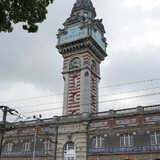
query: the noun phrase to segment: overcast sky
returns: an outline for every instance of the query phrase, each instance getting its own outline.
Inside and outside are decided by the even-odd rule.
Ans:
[[[106,36],[108,44],[107,50],[108,56],[101,64],[101,76],[99,102],[99,111],[106,111],[112,109],[117,109],[126,108],[156,104],[160,104],[160,33],[160,0],[92,0],[93,4],[96,9],[98,19],[102,18],[106,31],[105,37]],[[18,111],[23,118],[19,120],[24,120],[35,115],[42,114],[43,118],[51,117],[54,115],[61,115],[63,91],[63,81],[61,73],[63,59],[56,49],[57,40],[56,36],[58,28],[63,28],[63,24],[70,14],[73,6],[76,0],[56,0],[48,9],[47,19],[43,23],[39,25],[39,31],[35,34],[29,34],[21,29],[21,24],[15,26],[13,33],[0,33],[0,105],[6,105]],[[7,116],[13,121],[17,121],[17,116]],[[0,113],[0,118],[2,117],[2,113]]]

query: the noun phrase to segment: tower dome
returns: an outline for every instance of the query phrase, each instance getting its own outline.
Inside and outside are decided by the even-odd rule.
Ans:
[[[71,15],[75,14],[80,11],[82,10],[89,11],[93,14],[94,18],[96,17],[96,13],[95,8],[94,8],[92,3],[91,0],[77,0],[76,3],[75,3],[71,13]]]
[[[91,0],[77,0],[76,5],[92,5],[92,4]]]

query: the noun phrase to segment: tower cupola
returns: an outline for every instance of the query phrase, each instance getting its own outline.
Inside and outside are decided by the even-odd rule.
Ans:
[[[91,0],[77,0],[76,3],[75,3],[71,13],[71,16],[74,15],[78,14],[82,16],[93,18],[94,18],[96,17],[96,13],[95,8],[94,8],[92,3]]]

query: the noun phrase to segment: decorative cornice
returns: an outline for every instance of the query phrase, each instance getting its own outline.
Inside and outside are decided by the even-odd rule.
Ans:
[[[100,61],[104,60],[104,59],[107,55],[105,51],[97,44],[93,38],[89,37],[86,38],[81,40],[79,40],[75,42],[71,42],[66,44],[60,45],[55,46],[58,48],[59,52],[59,53],[63,55],[63,57],[71,55],[76,53],[80,51],[82,52],[88,50],[92,52],[93,52],[93,53]]]

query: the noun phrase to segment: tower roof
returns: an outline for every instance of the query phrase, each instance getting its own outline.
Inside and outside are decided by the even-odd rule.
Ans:
[[[92,4],[91,0],[77,0],[76,5],[92,5]]]
[[[91,11],[94,16],[95,17],[96,17],[96,13],[95,8],[94,8],[91,0],[77,0],[75,4],[74,5],[73,10],[72,8],[72,13],[70,14],[73,14],[78,11],[82,10],[86,10]]]

